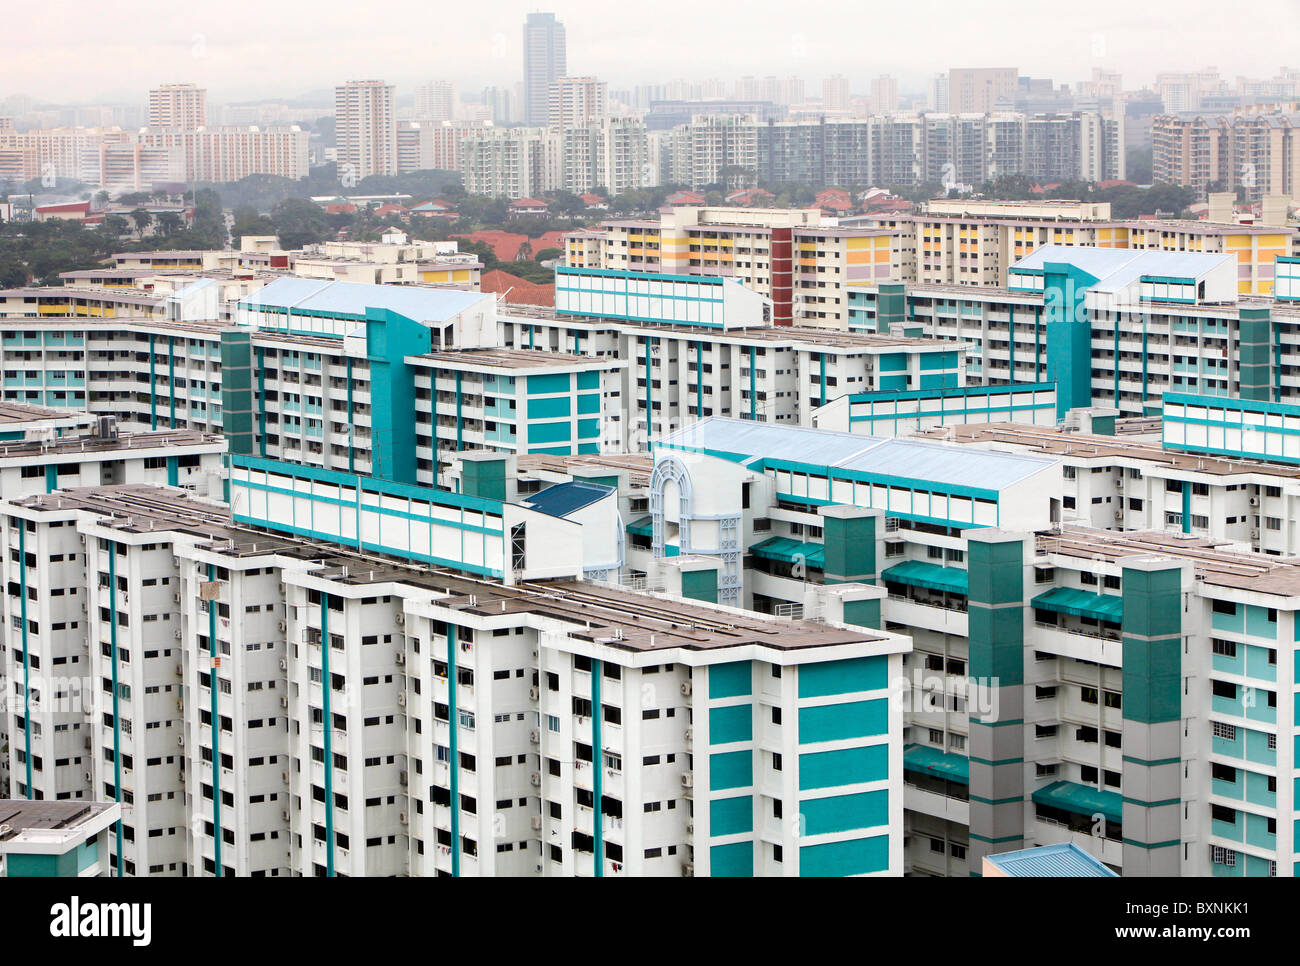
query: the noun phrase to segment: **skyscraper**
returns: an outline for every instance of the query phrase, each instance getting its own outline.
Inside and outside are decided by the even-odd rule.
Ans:
[[[396,125],[394,110],[394,88],[379,80],[348,81],[336,89],[336,142],[340,177],[359,180],[373,174],[395,174],[397,170]]]
[[[524,122],[529,125],[542,126],[547,124],[551,86],[567,73],[566,60],[565,28],[552,13],[528,13],[523,30]]]

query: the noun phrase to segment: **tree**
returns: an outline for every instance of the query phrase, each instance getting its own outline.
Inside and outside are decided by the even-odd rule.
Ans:
[[[126,234],[130,229],[126,217],[116,214],[109,214],[104,217],[103,222],[103,231],[107,234],[115,238],[119,238]]]
[[[323,241],[329,234],[329,223],[323,210],[311,201],[297,198],[289,198],[279,203],[272,209],[270,218],[282,247],[287,250],[294,250]]]
[[[142,208],[137,208],[128,214],[130,218],[134,223],[137,237],[143,237],[145,230],[149,228],[153,221],[153,214]]]
[[[180,230],[183,225],[182,216],[175,212],[168,211],[160,213],[157,217],[157,221],[159,230],[164,236],[170,237]]]

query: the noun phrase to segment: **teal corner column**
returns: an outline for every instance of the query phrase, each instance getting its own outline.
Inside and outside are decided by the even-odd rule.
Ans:
[[[828,505],[820,508],[819,513],[823,521],[824,559],[824,583],[860,582],[874,584],[877,577],[877,546],[878,521],[882,515],[882,511],[848,505]]]
[[[432,345],[430,328],[389,309],[366,308],[366,352],[370,370],[372,431],[372,476],[386,481],[413,484],[417,482],[416,433],[413,415],[416,411],[415,398],[414,371],[405,361],[406,357],[428,353]]]
[[[1267,401],[1272,398],[1273,381],[1271,367],[1273,348],[1273,338],[1270,308],[1239,308],[1238,331],[1238,374],[1239,394],[1241,398]]]
[[[1182,853],[1181,820],[1182,603],[1183,567],[1175,561],[1138,559],[1123,565],[1122,669],[1123,673],[1122,860],[1124,876],[1175,876],[1180,873]]]
[[[468,452],[460,454],[461,466],[461,491],[463,495],[488,499],[505,503],[507,492],[507,455],[494,452]]]
[[[1088,288],[1097,282],[1096,278],[1070,264],[1047,262],[1043,266],[1045,323],[1047,346],[1047,381],[1057,383],[1057,415],[1062,418],[1069,409],[1092,406],[1091,382],[1092,357],[1091,348],[1091,325],[1085,298]]]
[[[254,438],[253,421],[252,362],[251,334],[247,331],[222,331],[220,335],[222,428],[230,454],[253,455]]]
[[[970,813],[968,861],[971,875],[980,875],[984,856],[1023,848],[1025,806],[1024,767],[1024,549],[1022,536],[991,528],[968,532],[969,603],[968,607],[969,677],[973,692],[969,705],[969,785]]]
[[[896,282],[879,283],[877,298],[876,329],[878,334],[889,335],[894,326],[903,326],[906,321],[906,305],[905,284]]]

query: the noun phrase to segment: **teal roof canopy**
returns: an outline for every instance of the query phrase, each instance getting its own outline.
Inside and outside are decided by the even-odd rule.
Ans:
[[[1034,597],[1031,602],[1032,606],[1038,609],[1077,616],[1085,617],[1117,624],[1122,623],[1123,601],[1122,596],[1097,594],[1078,589],[1058,587],[1047,591]]]
[[[824,544],[809,542],[802,542],[786,537],[771,537],[749,548],[749,552],[761,558],[788,563],[802,559],[806,566],[819,569],[824,567]]]
[[[969,785],[969,760],[964,756],[953,753],[948,753],[923,745],[914,744],[904,747],[904,770],[919,772],[935,777]]]
[[[625,529],[629,533],[640,536],[649,537],[653,537],[653,523],[652,516],[647,515],[627,524]]]
[[[881,578],[886,581],[965,595],[969,595],[969,575],[966,570],[915,560],[907,560],[883,570]]]
[[[1117,823],[1122,822],[1122,798],[1121,793],[1101,790],[1094,787],[1062,780],[1035,791],[1032,796],[1032,802],[1057,808],[1075,814],[1087,816],[1103,814],[1107,820]]]

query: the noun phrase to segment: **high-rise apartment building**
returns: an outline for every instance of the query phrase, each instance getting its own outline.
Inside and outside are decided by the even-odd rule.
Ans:
[[[608,114],[608,84],[593,77],[560,77],[552,84],[549,92],[546,124],[553,129],[582,127],[593,121],[603,120]]]
[[[147,123],[149,127],[178,130],[195,130],[207,125],[206,91],[191,83],[169,83],[150,90],[147,111]]]
[[[850,106],[850,85],[848,79],[842,75],[836,74],[824,80],[822,86],[822,102],[823,108],[829,111],[847,111]]]
[[[1016,94],[1018,73],[1016,67],[1005,68],[953,68],[948,73],[948,94],[946,110],[955,113],[989,113],[997,109],[1000,101]]]
[[[375,174],[389,175],[397,172],[396,121],[394,110],[394,88],[380,80],[356,80],[336,87],[335,133],[340,177],[359,179]]]
[[[524,123],[533,126],[547,125],[549,115],[551,87],[559,79],[567,75],[565,27],[552,13],[529,13],[523,28]]]
[[[872,113],[890,113],[898,110],[898,83],[897,79],[888,75],[882,75],[872,80],[870,99]]]
[[[415,95],[415,119],[429,121],[448,121],[456,119],[457,99],[457,87],[452,81],[434,81],[416,88]]]

